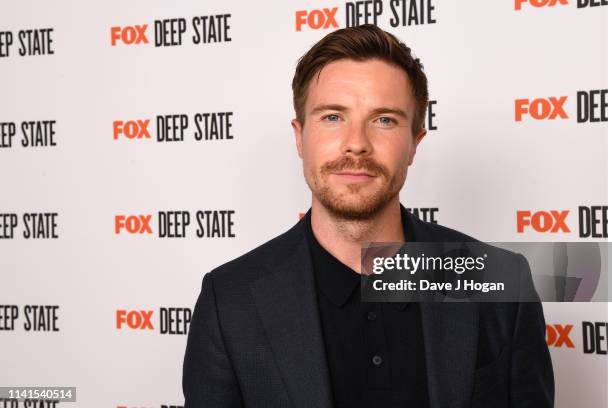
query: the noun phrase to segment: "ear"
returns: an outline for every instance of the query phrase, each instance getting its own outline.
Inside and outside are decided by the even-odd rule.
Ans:
[[[425,136],[427,132],[426,128],[422,128],[414,137],[412,146],[411,147],[409,155],[409,165],[412,165],[417,148],[419,144]]]
[[[302,126],[300,122],[296,119],[291,120],[292,129],[293,128],[296,145],[299,157],[303,159],[302,144]]]

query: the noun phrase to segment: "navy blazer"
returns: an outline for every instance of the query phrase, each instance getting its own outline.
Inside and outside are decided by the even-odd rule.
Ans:
[[[186,408],[279,408],[283,407],[310,408],[332,408],[331,387],[318,311],[312,266],[302,219],[286,232],[243,255],[205,274],[190,325],[183,367],[183,389]],[[541,302],[460,303],[420,303],[425,350],[430,408],[549,408],[554,406],[554,379],[551,358],[545,339],[545,322]],[[406,241],[438,241],[459,242],[475,240],[457,231],[439,225],[421,221],[401,204],[402,218],[412,235]],[[490,360],[476,367],[479,351],[485,344]]]

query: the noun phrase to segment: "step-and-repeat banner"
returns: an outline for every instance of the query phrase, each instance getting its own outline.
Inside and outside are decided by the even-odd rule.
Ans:
[[[3,2],[0,13],[0,386],[77,386],[77,403],[0,402],[3,407],[165,407],[182,405],[181,374],[188,327],[204,273],[289,229],[310,206],[311,196],[304,179],[290,123],[293,116],[291,84],[297,59],[325,34],[339,28],[371,22],[401,38],[424,63],[431,94],[426,121],[428,133],[421,145],[400,196],[402,203],[422,219],[455,228],[484,241],[607,241],[607,0],[507,0],[245,1],[61,1]],[[555,367],[556,406],[560,408],[607,406],[607,303],[544,303],[548,340]]]

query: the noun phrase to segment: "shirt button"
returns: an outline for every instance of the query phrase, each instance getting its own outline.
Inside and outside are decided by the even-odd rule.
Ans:
[[[367,314],[367,319],[371,321],[373,321],[377,318],[377,314],[375,312],[371,311]]]
[[[382,362],[383,360],[381,356],[377,355],[375,355],[372,359],[372,361],[374,365],[378,366],[383,363]]]

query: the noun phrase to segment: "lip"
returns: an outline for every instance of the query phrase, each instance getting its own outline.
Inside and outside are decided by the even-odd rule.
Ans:
[[[375,178],[375,176],[366,173],[352,172],[340,172],[338,173],[334,173],[334,175],[338,176],[342,179],[346,181],[353,182],[362,182],[371,180]]]
[[[352,172],[342,171],[334,174],[341,175],[360,175],[366,176],[373,177],[373,175],[363,172]]]

